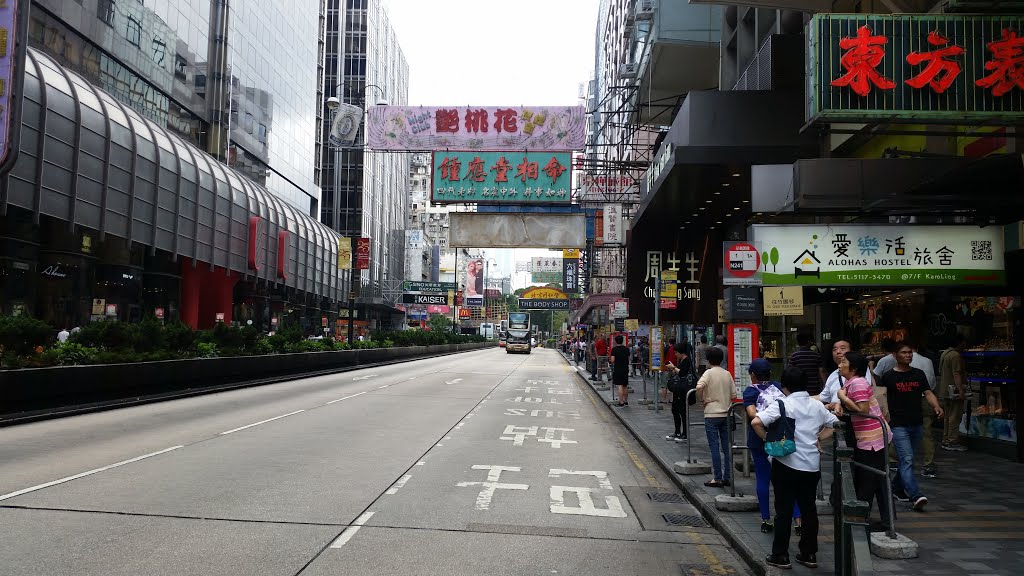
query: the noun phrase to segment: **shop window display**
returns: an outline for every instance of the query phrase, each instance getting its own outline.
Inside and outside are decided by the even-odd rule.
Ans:
[[[962,299],[956,304],[954,321],[964,328],[971,347],[962,354],[967,365],[968,379],[971,392],[965,414],[960,427],[962,433],[970,436],[1010,442],[1017,442],[1016,417],[1017,389],[1013,326],[1014,316],[1018,313],[1019,303],[1012,297],[974,297]]]

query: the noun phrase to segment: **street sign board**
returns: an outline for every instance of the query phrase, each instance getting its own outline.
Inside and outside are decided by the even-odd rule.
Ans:
[[[761,285],[762,281],[761,273],[762,257],[757,245],[751,242],[723,242],[724,267],[723,272],[723,285]]]
[[[439,293],[443,293],[456,290],[458,286],[453,282],[433,282],[411,281],[405,281],[405,291],[410,292]]]
[[[569,299],[552,299],[530,298],[520,298],[518,301],[520,310],[569,310]]]
[[[448,298],[447,294],[425,294],[405,293],[402,297],[402,302],[408,304],[435,305],[448,305]]]

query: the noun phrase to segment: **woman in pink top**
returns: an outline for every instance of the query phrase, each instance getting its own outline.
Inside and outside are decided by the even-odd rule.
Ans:
[[[852,351],[847,353],[839,365],[841,380],[845,380],[837,394],[844,407],[851,412],[851,420],[856,440],[854,455],[854,461],[879,470],[886,470],[885,449],[892,436],[887,426],[875,419],[857,415],[856,413],[863,413],[882,418],[882,412],[874,395],[871,384],[865,378],[868,367],[868,360],[864,355]],[[854,477],[857,499],[867,502],[870,507],[873,498],[877,499],[882,523],[871,525],[876,530],[883,530],[890,524],[891,502],[887,497],[885,487],[886,477],[854,466]]]

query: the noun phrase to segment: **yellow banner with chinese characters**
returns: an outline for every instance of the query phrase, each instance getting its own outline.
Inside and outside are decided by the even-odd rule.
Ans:
[[[579,259],[580,253],[580,249],[563,249],[563,259]]]
[[[352,251],[351,238],[345,237],[340,237],[338,240],[338,269],[352,269]]]
[[[803,293],[803,286],[786,286],[784,287],[765,287],[763,290],[763,312],[764,316],[800,316],[804,314]]]

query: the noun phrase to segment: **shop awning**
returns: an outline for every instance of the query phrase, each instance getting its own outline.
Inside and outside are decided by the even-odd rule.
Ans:
[[[618,293],[598,293],[588,295],[582,304],[579,310],[573,312],[569,320],[570,325],[578,323],[593,309],[600,306],[609,306],[617,300],[623,298],[622,294]]]

